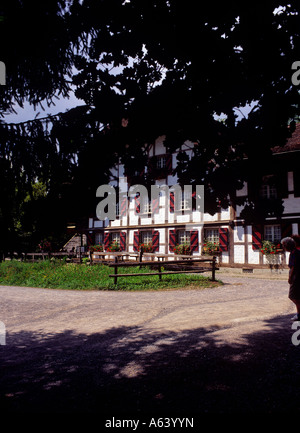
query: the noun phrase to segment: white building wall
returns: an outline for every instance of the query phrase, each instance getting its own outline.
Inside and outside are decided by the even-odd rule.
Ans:
[[[233,241],[235,245],[233,250],[234,258],[233,258],[235,263],[244,263],[245,261],[245,245],[243,245],[237,244],[243,242],[244,244],[246,240],[245,231],[245,230],[243,226],[236,226],[233,231]]]
[[[155,155],[162,155],[166,153],[166,149],[163,142],[165,138],[165,136],[160,136],[162,137],[158,137],[155,142]],[[152,155],[153,157],[153,152]]]
[[[247,182],[244,182],[243,187],[239,190],[236,191],[236,193],[237,197],[241,197],[249,195],[248,194],[248,186]]]
[[[245,246],[243,245],[235,245],[234,248],[234,262],[237,263],[244,263],[245,261]]]
[[[133,249],[134,235],[134,230],[129,230],[127,234],[128,238],[128,242],[130,246],[129,248],[129,252],[130,250],[132,253]]]
[[[229,208],[225,209],[222,208],[220,214],[221,221],[222,220],[229,220],[230,218],[230,210]]]
[[[245,242],[246,240],[245,230],[243,226],[236,226],[234,229],[233,234],[234,232],[234,242]]]
[[[252,226],[248,225],[247,227],[248,237],[248,260],[249,264],[259,264],[259,260],[260,254],[259,250],[253,250],[252,245]]]
[[[228,252],[224,251],[226,252],[222,252],[222,263],[224,263],[228,264],[229,262],[229,252],[227,251]]]
[[[159,249],[158,253],[163,254],[167,253],[166,252],[165,250],[166,248],[165,239],[165,235],[166,229],[162,228],[161,229],[157,229],[159,233]]]
[[[283,200],[285,209],[284,212],[284,214],[291,213],[300,213],[300,197],[294,197],[293,195],[287,199],[285,199]]]
[[[249,264],[259,264],[259,262],[260,252],[257,250],[253,250],[251,245],[249,245],[248,248],[248,260]]]
[[[145,226],[152,224],[152,218],[146,217],[141,217],[140,220],[140,224],[143,225],[147,225]]]
[[[218,221],[218,214],[212,215],[211,215],[208,213],[204,213],[203,216],[204,222],[211,222]]]

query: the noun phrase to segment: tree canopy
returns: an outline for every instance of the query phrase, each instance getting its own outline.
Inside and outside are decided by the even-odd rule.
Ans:
[[[235,198],[235,190],[252,177],[265,173],[273,146],[282,146],[293,130],[293,120],[297,118],[299,109],[299,90],[291,81],[291,67],[299,52],[299,15],[297,1],[239,2],[224,2],[220,4],[187,0],[67,0],[35,2],[31,0],[7,0],[1,7],[0,35],[2,39],[0,60],[5,62],[7,73],[6,86],[1,86],[0,114],[4,114],[27,102],[45,109],[44,119],[33,119],[29,122],[8,124],[3,116],[0,125],[0,171],[1,181],[0,222],[2,243],[6,249],[26,230],[40,239],[47,228],[54,233],[63,232],[67,220],[81,218],[94,211],[96,187],[107,181],[110,167],[120,159],[126,166],[127,174],[136,167],[136,161],[145,162],[144,146],[163,134],[168,151],[177,150],[186,139],[196,143],[194,155],[189,161],[184,153],[180,153],[177,173],[182,184],[205,184],[207,210],[212,214],[220,203],[225,206]],[[85,104],[54,116],[47,115],[47,109],[59,96],[66,97],[73,91]],[[36,196],[32,190],[37,182],[46,187],[46,194]],[[249,163],[246,170],[240,163],[246,159]],[[246,105],[251,105],[251,110],[245,111]]]

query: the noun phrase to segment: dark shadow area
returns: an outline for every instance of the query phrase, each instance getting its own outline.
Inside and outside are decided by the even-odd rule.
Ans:
[[[290,317],[281,316],[265,321],[262,331],[243,336],[243,343],[225,343],[215,328],[203,328],[179,332],[149,332],[137,327],[122,327],[108,330],[103,333],[89,335],[66,332],[59,334],[32,334],[25,332],[7,335],[6,346],[0,346],[1,378],[0,382],[2,411],[20,413],[92,413],[104,415],[159,413],[166,417],[170,413],[183,416],[212,413],[224,414],[239,413],[298,413],[300,408],[300,346],[292,344],[291,338],[294,331],[291,327]]]

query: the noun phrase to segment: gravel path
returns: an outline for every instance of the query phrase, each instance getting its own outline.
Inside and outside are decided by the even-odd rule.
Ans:
[[[209,413],[276,413],[299,412],[300,382],[300,347],[292,342],[293,332],[291,318],[295,309],[287,297],[288,287],[286,280],[224,275],[220,276],[225,284],[214,289],[149,292],[83,292],[0,286],[0,319],[6,326],[6,345],[0,346],[1,377],[0,382],[0,404],[7,412],[40,413],[96,413],[100,416],[154,413],[188,416]]]

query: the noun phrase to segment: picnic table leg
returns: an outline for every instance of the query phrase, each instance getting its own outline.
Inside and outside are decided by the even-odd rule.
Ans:
[[[161,265],[159,264],[158,268],[159,276],[159,280],[163,279],[162,278],[161,271]]]
[[[118,267],[116,266],[114,266],[114,274],[117,275],[118,269]],[[114,259],[115,264],[117,264],[118,260],[118,258],[116,255]],[[115,275],[114,279],[114,283],[116,286],[117,282],[117,278]]]
[[[139,256],[139,263],[143,262],[142,261],[143,253],[143,249],[141,248]],[[141,269],[141,264],[140,267]]]
[[[215,272],[216,268],[215,270],[216,266],[216,256],[213,256],[212,269],[212,281],[215,281]]]

